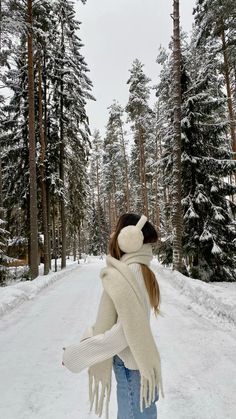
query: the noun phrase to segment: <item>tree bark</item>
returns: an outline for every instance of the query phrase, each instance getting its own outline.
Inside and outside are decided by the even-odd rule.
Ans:
[[[33,55],[33,23],[32,4],[32,0],[27,0],[28,24],[27,44],[28,48],[28,93],[29,115],[29,172],[30,194],[30,270],[31,278],[33,279],[38,276],[38,229],[37,206],[37,189],[36,166],[36,155],[35,132],[35,115],[34,92],[34,78]]]
[[[2,39],[2,1],[0,0],[0,52],[1,54]]]
[[[140,179],[141,185],[142,205],[142,213],[148,217],[148,204],[147,191],[146,174],[145,159],[144,142],[142,130],[142,129],[139,125],[138,130],[139,145],[140,161]]]
[[[43,71],[42,78],[43,84],[44,106],[44,136],[45,148],[47,149],[49,130],[48,118],[47,99],[47,84],[46,63],[46,46],[44,46],[43,57]],[[51,206],[50,201],[50,191],[49,182],[46,178],[46,194],[47,208],[48,238],[48,251],[49,269],[51,269],[51,214],[50,210]],[[45,166],[45,174],[46,176],[47,169]]]
[[[112,215],[112,220],[113,230],[115,230],[117,217],[116,216],[116,202],[114,189],[114,185],[113,184],[112,194],[112,198],[111,202],[112,206],[111,205]]]
[[[3,199],[2,188],[3,183],[2,180],[2,148],[0,143],[0,218],[2,218]],[[2,4],[1,0],[0,1],[0,53],[1,55],[2,47],[2,27]]]
[[[113,194],[113,207],[114,221],[114,225],[116,225],[118,217],[117,207],[116,196],[116,192],[117,192],[116,188],[116,184],[114,175],[113,173],[112,179],[112,183],[113,191],[112,196]]]
[[[158,243],[159,245],[161,238],[161,236],[160,231],[161,233],[160,224],[160,207],[158,199],[158,170],[156,165],[155,170],[155,176],[154,180],[155,184],[155,211],[154,222],[156,226],[158,235]],[[155,160],[157,164],[158,158],[158,139],[160,142],[160,139],[158,137],[158,133],[156,133],[155,152]]]
[[[155,189],[155,180],[153,176],[149,176],[149,177],[147,181],[149,185],[148,207],[149,209],[149,218],[152,224],[155,225],[155,214],[154,203],[153,196]]]
[[[97,191],[97,210],[98,220],[99,238],[99,252],[101,253],[101,233],[102,235],[101,228],[101,213],[100,208],[101,210],[100,201],[100,187],[99,170],[98,157],[98,153],[99,151],[97,145],[96,148],[96,173]]]
[[[64,191],[65,189],[65,174],[64,167],[65,155],[64,132],[64,102],[63,97],[64,87],[63,72],[61,75],[60,91],[61,89],[60,96],[60,153],[59,174],[62,185]],[[61,253],[61,269],[66,268],[66,225],[65,208],[65,204],[64,195],[60,199],[60,207],[61,229],[61,238],[62,242]],[[65,49],[64,42],[64,24],[62,18],[61,25],[61,49],[62,59],[64,56]]]
[[[55,198],[53,199],[52,208],[52,229],[53,247],[54,265],[54,269],[56,273],[57,271],[57,254],[58,248],[57,243],[58,239],[57,230],[57,218],[55,202]]]
[[[175,270],[182,271],[183,264],[182,257],[182,239],[183,225],[181,199],[181,105],[182,101],[181,92],[181,55],[180,32],[179,0],[174,0],[173,5],[173,19],[174,23],[173,34],[173,53],[174,59],[173,70],[174,92],[173,100],[174,104],[174,139],[173,162],[173,199],[172,203],[173,225],[173,269]]]
[[[47,196],[45,174],[45,152],[46,154],[45,140],[43,122],[43,115],[42,92],[42,76],[41,61],[41,57],[39,57],[38,68],[38,90],[39,122],[39,128],[40,146],[41,146],[39,162],[40,181],[41,195],[42,216],[42,220],[44,240],[44,275],[47,275],[49,272],[49,245],[48,230],[47,207]]]
[[[235,61],[234,68],[233,82],[234,90],[233,88],[234,104],[234,114],[236,114],[236,63]]]
[[[123,154],[125,170],[125,188],[126,206],[126,211],[129,212],[130,212],[130,193],[129,186],[128,169],[128,165],[126,153],[124,136],[122,123],[121,119],[119,119],[121,132],[121,142]]]
[[[51,225],[51,197],[49,185],[47,179],[46,182],[46,187],[47,205],[47,212],[48,230],[48,253],[49,265],[49,269],[51,269],[51,262],[52,244]]]
[[[169,210],[170,205],[169,194],[167,186],[166,186],[164,182],[163,187],[163,197],[164,209],[163,213],[165,229],[170,233],[172,229],[171,224],[171,220],[169,214],[170,211]],[[162,157],[162,145],[160,140],[159,142],[159,146],[160,158]],[[164,180],[164,171],[163,169],[161,175]]]
[[[0,156],[0,219],[2,216],[3,200],[2,185],[3,184],[2,181],[2,162],[1,153]],[[1,152],[1,147],[0,149],[0,154]]]
[[[111,234],[113,231],[112,216],[111,211],[112,213],[111,208],[111,194],[109,191],[108,200],[108,210],[109,226],[109,233]]]
[[[76,253],[77,247],[77,240],[76,233],[74,230],[73,235],[73,260],[76,261],[77,251]]]
[[[81,222],[79,223],[78,232],[78,263],[80,263],[82,248],[81,230]]]

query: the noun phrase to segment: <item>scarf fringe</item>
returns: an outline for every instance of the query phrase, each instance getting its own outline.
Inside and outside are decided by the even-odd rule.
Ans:
[[[104,403],[104,399],[106,399],[106,405],[105,409],[106,415],[106,419],[109,419],[109,404],[111,392],[111,383],[104,383],[95,379],[94,375],[89,372],[89,390],[90,410],[91,413],[95,402],[95,414],[99,417],[103,416],[102,415]],[[163,398],[165,397],[163,389],[162,374],[158,370],[154,370],[150,378],[148,379],[141,374],[140,391],[140,411],[143,412],[143,410],[151,405],[155,401],[156,395],[156,390],[159,395],[159,389]]]
[[[164,399],[164,393],[163,388],[162,375],[158,370],[154,370],[150,378],[148,379],[142,375],[141,374],[140,393],[140,410],[142,413],[144,409],[148,407],[155,401],[156,395],[156,389],[159,395],[159,389],[161,392],[161,394]]]
[[[109,419],[109,404],[111,392],[111,383],[104,383],[101,381],[97,381],[93,375],[89,372],[89,392],[90,408],[90,412],[92,411],[95,401],[95,414],[99,417],[103,416],[102,415],[103,410],[104,400],[106,397],[106,419]]]

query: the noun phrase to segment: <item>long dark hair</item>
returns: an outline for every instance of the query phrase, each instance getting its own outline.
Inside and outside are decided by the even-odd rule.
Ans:
[[[119,247],[117,238],[122,228],[131,225],[136,225],[141,216],[134,213],[126,213],[121,215],[117,223],[116,228],[111,237],[109,243],[109,254],[113,257],[119,260],[124,253]],[[158,282],[155,275],[151,269],[146,265],[140,263],[145,284],[149,297],[150,303],[153,308],[156,315],[160,313],[159,304],[160,306],[160,291]],[[142,232],[144,236],[144,244],[153,244],[157,242],[158,238],[157,232],[154,226],[148,221],[147,221],[142,229]]]

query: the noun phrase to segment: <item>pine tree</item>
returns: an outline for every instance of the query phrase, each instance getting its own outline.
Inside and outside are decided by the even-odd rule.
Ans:
[[[2,162],[4,171],[3,174],[4,207],[7,209],[6,213],[7,227],[13,237],[17,230],[19,236],[29,237],[29,191],[28,187],[29,183],[29,163],[28,140],[28,97],[27,93],[28,85],[27,66],[25,49],[26,47],[26,39],[22,37],[20,46],[19,46],[15,55],[15,69],[9,69],[5,76],[5,86],[12,90],[13,94],[9,102],[4,108],[4,114],[1,144],[3,148],[3,157]],[[14,224],[19,222],[19,216],[21,221],[17,226]]]
[[[120,185],[120,178],[114,179],[111,172],[114,162],[113,156],[108,156],[108,150],[111,151],[111,146],[113,151],[119,149],[119,157],[123,156],[120,143],[119,146],[112,144],[105,144],[107,136],[103,141],[100,135],[99,131],[95,130],[92,137],[92,148],[90,153],[89,166],[89,176],[86,190],[87,192],[87,206],[83,231],[88,230],[87,241],[86,238],[86,232],[83,239],[87,242],[88,251],[90,254],[97,255],[108,252],[107,251],[109,235],[115,226],[115,208],[114,203],[116,198],[118,203],[118,196],[113,195],[112,186],[114,181],[118,191],[118,185]]]
[[[151,112],[148,102],[150,95],[150,89],[149,85],[150,79],[143,73],[143,65],[137,58],[133,63],[130,72],[130,77],[128,81],[130,94],[128,103],[126,108],[134,135],[134,144],[131,156],[131,175],[137,186],[133,189],[134,193],[134,208],[139,212],[141,212],[148,216],[148,197],[146,173],[145,146],[148,136],[148,127],[149,116]]]
[[[103,253],[107,253],[107,242],[108,238],[107,233],[107,229],[104,214],[102,207],[98,208],[95,207],[95,203],[93,203],[92,206],[92,212],[90,221],[89,226],[89,241],[88,250],[89,254],[91,254],[97,256],[102,254]],[[101,231],[101,227],[102,229],[102,234]]]
[[[172,198],[173,176],[172,164],[173,160],[173,139],[174,135],[173,126],[172,83],[172,55],[164,49],[161,46],[159,52],[156,62],[162,66],[160,73],[160,81],[157,87],[156,95],[158,100],[157,105],[157,133],[159,145],[159,154],[160,158],[158,164],[158,170],[159,182],[161,183],[160,198],[160,204],[162,239],[161,254],[164,250],[169,254],[165,262],[171,263],[173,259],[172,255],[173,241],[173,232],[171,212],[172,208]]]
[[[183,225],[183,250],[186,264],[189,268],[190,275],[207,281],[222,280],[234,280],[235,259],[234,255],[235,251],[235,224],[234,220],[235,206],[229,199],[229,195],[235,193],[235,188],[228,183],[227,178],[234,172],[235,167],[230,150],[230,144],[226,141],[227,131],[227,120],[224,95],[222,91],[222,79],[219,74],[216,58],[215,62],[207,47],[195,48],[196,33],[193,33],[193,39],[190,45],[183,42],[181,65],[182,113],[181,129],[182,133],[181,160],[182,195],[182,209],[184,214]],[[172,186],[172,166],[173,112],[171,104],[171,76],[172,61],[171,56],[162,52],[159,58],[163,63],[163,69],[161,73],[161,80],[157,90],[159,111],[162,123],[159,128],[162,139],[162,154],[159,166],[161,170],[163,182],[167,190]],[[162,261],[170,264],[172,243],[171,235],[167,229],[160,252]],[[169,216],[163,218],[165,231]]]
[[[92,141],[92,149],[90,161],[90,186],[92,190],[92,196],[90,196],[90,204],[91,208],[95,207],[91,216],[95,219],[98,224],[98,236],[100,243],[102,239],[102,216],[101,211],[102,205],[101,207],[102,197],[101,191],[102,175],[102,163],[103,157],[102,140],[99,131],[95,130],[93,134]],[[101,249],[101,243],[99,246]]]
[[[235,204],[227,198],[230,194],[235,193],[236,188],[228,183],[227,177],[235,171],[236,166],[232,158],[232,154],[226,140],[227,129],[228,123],[221,118],[226,115],[225,110],[225,99],[222,91],[221,80],[217,71],[217,65],[210,59],[206,50],[202,47],[197,54],[193,46],[194,55],[190,53],[188,59],[193,64],[190,72],[186,74],[186,69],[183,69],[182,79],[186,81],[183,94],[183,108],[182,131],[183,135],[182,158],[182,173],[183,195],[182,203],[184,214],[184,236],[183,240],[185,257],[187,258],[191,276],[208,281],[231,281],[236,280],[235,274],[236,252],[236,225],[234,219],[236,208]]]
[[[72,3],[66,0],[56,0],[54,4],[55,28],[55,42],[52,49],[53,55],[53,61],[52,66],[53,76],[52,80],[53,86],[53,110],[54,118],[59,121],[59,129],[57,133],[59,141],[59,172],[61,188],[60,199],[61,228],[62,232],[62,267],[65,267],[66,261],[66,208],[65,203],[66,199],[65,182],[66,140],[73,146],[74,142],[79,141],[82,146],[86,148],[89,142],[89,135],[88,120],[85,109],[87,99],[93,99],[90,92],[92,84],[87,75],[88,69],[83,57],[80,52],[82,44],[77,34],[80,24],[76,21],[74,8]]]
[[[158,155],[158,149],[156,127],[156,113],[150,109],[150,110],[146,117],[146,140],[145,149],[146,175],[147,193],[149,213],[149,219],[156,227],[159,231],[159,208],[157,195],[158,195],[157,173]]]
[[[75,19],[75,13],[72,2],[66,1],[56,1],[50,4],[47,0],[33,3],[32,13],[34,21],[33,33],[34,41],[34,74],[35,137],[37,149],[37,192],[40,199],[38,203],[39,215],[39,232],[43,231],[45,246],[44,252],[46,273],[48,269],[47,254],[50,262],[51,248],[53,242],[54,254],[59,252],[63,243],[63,255],[65,255],[65,240],[59,240],[59,235],[65,238],[66,230],[65,223],[58,216],[58,202],[68,203],[68,184],[74,176],[68,169],[70,163],[76,161],[77,154],[77,172],[81,174],[82,182],[85,182],[83,174],[86,169],[88,150],[90,146],[88,120],[85,108],[87,100],[92,99],[91,90],[91,82],[87,75],[88,69],[81,52],[82,44],[78,36],[80,25]],[[29,222],[29,210],[28,206],[29,196],[28,186],[29,182],[28,115],[29,111],[28,100],[28,80],[26,46],[27,36],[25,16],[25,2],[8,1],[4,32],[7,51],[4,57],[6,68],[2,77],[5,86],[12,91],[12,96],[9,102],[5,107],[4,131],[2,142],[4,148],[3,159],[4,177],[3,181],[4,197],[4,204],[7,209],[7,224],[10,228],[11,234],[19,234],[25,237],[30,235]],[[80,196],[81,214],[85,203],[84,191]],[[10,29],[19,37],[10,42]],[[71,216],[71,208],[64,208],[67,212],[68,220]],[[9,57],[15,64],[11,68]],[[18,22],[14,29],[14,20]],[[62,41],[64,36],[64,45]],[[63,92],[61,88],[63,83]]]
[[[160,81],[157,87],[156,95],[158,99],[158,134],[160,138],[159,145],[160,159],[158,163],[159,177],[162,187],[160,198],[161,202],[160,206],[161,210],[162,237],[161,244],[159,251],[159,255],[164,263],[171,264],[173,261],[173,249],[174,233],[175,231],[173,223],[174,219],[173,215],[173,196],[177,193],[176,184],[178,171],[174,174],[173,164],[174,160],[174,150],[176,151],[175,141],[174,120],[174,114],[173,97],[174,97],[173,76],[173,41],[170,45],[171,50],[167,51],[161,47],[156,62],[162,66],[160,74]],[[183,38],[182,40],[182,50],[183,48]]]
[[[111,230],[113,230],[116,224],[118,216],[130,208],[130,189],[128,175],[129,172],[128,159],[126,148],[126,141],[124,135],[122,116],[123,111],[118,103],[114,102],[109,108],[109,118],[107,123],[105,136],[103,144],[103,186],[103,193],[106,197],[106,199],[109,203],[109,210],[108,214]]]
[[[235,24],[236,4],[234,0],[198,0],[194,12],[196,25],[198,29],[197,37],[198,45],[206,45],[207,44],[213,55],[218,56],[221,52],[223,59],[223,65],[219,64],[223,72],[225,79],[225,83],[227,91],[228,108],[229,116],[231,139],[233,152],[236,153],[236,132],[235,113],[232,101],[232,89],[230,81],[230,78],[234,70],[236,49],[236,37]],[[234,154],[234,158],[236,158],[236,154]]]
[[[8,62],[8,69],[4,76],[4,84],[13,91],[13,95],[8,106],[6,108],[5,128],[6,164],[10,167],[9,180],[5,178],[5,184],[9,185],[9,190],[14,193],[10,200],[14,201],[13,206],[9,205],[9,194],[6,195],[6,199],[10,213],[14,213],[17,200],[23,198],[22,209],[25,213],[23,225],[24,235],[29,236],[30,240],[30,261],[32,277],[37,276],[38,270],[38,244],[37,199],[36,155],[37,128],[36,117],[37,107],[35,85],[36,87],[35,78],[36,74],[35,67],[37,56],[36,46],[42,36],[39,19],[45,6],[45,1],[35,5],[32,1],[27,3],[27,8],[24,2],[9,1],[6,16],[5,32],[10,38],[12,30],[15,35],[19,35],[14,44],[10,41],[6,42],[9,47],[8,56],[11,56],[11,63],[15,61],[15,68],[11,70],[11,66]],[[19,141],[22,152],[22,163],[18,165],[20,163],[18,155],[14,155],[14,150]],[[12,224],[13,218],[9,217],[9,224]],[[19,25],[13,26],[14,19]],[[24,53],[28,47],[28,54]],[[28,183],[30,184],[29,193],[28,192]],[[28,200],[31,208],[28,208]],[[29,180],[27,178],[29,172]],[[33,259],[31,256],[33,251]],[[14,185],[14,178],[16,181]]]
[[[70,152],[67,157],[68,165],[68,174],[67,178],[68,190],[68,229],[73,252],[74,260],[76,260],[77,252],[79,250],[81,230],[81,227],[86,215],[86,213],[88,210],[87,206],[88,200],[88,187],[87,162],[88,156],[83,149],[77,145],[77,148]]]

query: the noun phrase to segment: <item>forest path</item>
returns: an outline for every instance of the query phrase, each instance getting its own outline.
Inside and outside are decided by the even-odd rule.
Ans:
[[[78,341],[85,328],[94,321],[101,290],[99,272],[105,262],[94,259],[88,264],[82,265],[70,272],[65,272],[64,276],[42,291],[32,300],[26,302],[0,319],[0,393],[1,397],[0,408],[0,418],[7,419],[92,419],[98,418],[93,414],[89,414],[87,371],[78,374],[72,374],[61,365],[62,347]],[[158,401],[158,419],[234,419],[236,415],[236,365],[235,361],[236,347],[236,332],[223,327],[193,311],[187,298],[179,293],[162,274],[163,269],[157,270],[161,293],[161,309],[164,316],[152,317],[152,327],[162,359],[163,379],[165,398]],[[110,408],[110,419],[116,419],[115,381],[113,377],[113,385]]]

